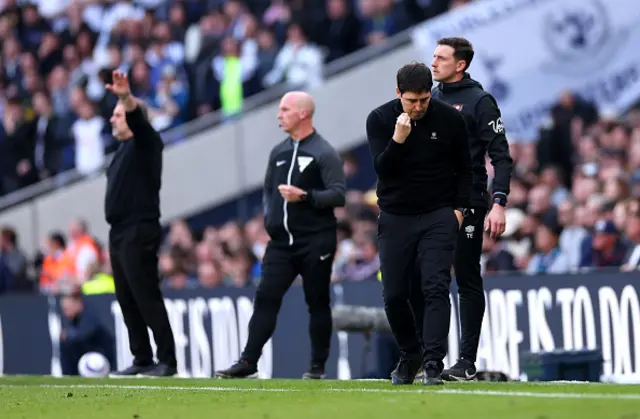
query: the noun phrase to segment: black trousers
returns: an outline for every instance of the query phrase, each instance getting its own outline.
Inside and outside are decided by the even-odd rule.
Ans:
[[[458,288],[461,331],[460,357],[475,363],[477,354],[485,308],[485,296],[480,261],[482,250],[484,223],[487,209],[476,208],[465,218],[459,233],[454,263],[455,277]]]
[[[487,210],[483,208],[476,208],[464,219],[458,235],[454,261],[455,278],[458,288],[461,331],[461,338],[459,356],[475,363],[476,360],[485,308],[485,297],[480,262],[483,240],[484,222]],[[412,309],[416,318],[422,319],[424,311],[424,304],[418,287],[413,287],[411,301]],[[414,277],[414,284],[420,284],[420,272],[417,268]],[[422,325],[418,325],[418,330],[421,330]]]
[[[128,331],[130,347],[136,365],[149,365],[153,363],[153,355],[147,327],[152,330],[157,348],[157,357],[159,362],[174,367],[176,366],[175,346],[174,339],[160,287],[160,279],[158,269],[158,252],[161,240],[161,228],[158,223],[147,222],[120,228],[112,228],[109,237],[110,254],[117,300],[121,308]]]
[[[262,265],[262,278],[257,288],[254,303],[254,311],[249,324],[249,334],[247,343],[242,355],[242,359],[254,364],[258,362],[265,344],[272,336],[276,326],[277,317],[284,296],[298,275],[302,276],[304,294],[310,317],[309,331],[312,350],[311,365],[324,367],[329,355],[332,327],[332,321],[330,303],[330,283],[332,266],[337,244],[336,231],[330,231],[314,235],[301,241],[297,241],[291,246],[287,243],[271,241],[267,246]]]
[[[456,241],[459,224],[452,208],[443,208],[418,216],[397,215],[381,212],[378,221],[378,240],[385,310],[402,357],[413,358],[418,357],[423,353],[424,361],[436,361],[442,369],[442,361],[446,355],[450,316],[449,288],[451,279],[450,269],[453,262]],[[421,279],[420,283],[424,304],[422,339],[422,348],[417,329],[420,319],[416,321],[410,300],[416,264],[420,267]]]

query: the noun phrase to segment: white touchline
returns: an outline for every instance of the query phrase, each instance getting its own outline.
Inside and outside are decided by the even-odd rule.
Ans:
[[[256,388],[228,387],[168,386],[132,385],[93,384],[85,384],[70,385],[54,384],[31,385],[13,384],[0,384],[0,387],[19,387],[23,388],[30,387],[69,389],[117,389],[140,390],[159,390],[225,392],[272,392],[276,393],[299,392],[325,392],[348,393],[387,393],[400,394],[404,393],[417,394],[425,394],[474,395],[489,396],[535,398],[568,399],[598,399],[621,400],[640,400],[640,394],[608,394],[586,393],[559,393],[537,392],[505,391],[477,390],[448,389],[434,390],[422,389],[418,390],[400,389],[344,388],[315,388],[303,389],[281,388]]]

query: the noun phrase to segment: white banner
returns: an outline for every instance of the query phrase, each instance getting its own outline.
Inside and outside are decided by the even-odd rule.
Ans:
[[[469,70],[472,77],[482,83],[485,89],[493,94],[499,103],[509,139],[513,141],[537,139],[539,126],[550,107],[556,103],[561,90],[569,89],[589,100],[593,100],[600,109],[613,109],[623,112],[640,97],[640,0],[483,0],[440,16],[417,27],[412,34],[414,46],[425,63],[431,63],[437,40],[443,37],[457,36],[469,39],[474,46],[475,56]]]

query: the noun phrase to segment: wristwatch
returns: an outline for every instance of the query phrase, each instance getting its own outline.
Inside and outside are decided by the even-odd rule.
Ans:
[[[308,199],[308,193],[307,191],[303,191],[300,197],[300,200],[303,201],[307,201]]]
[[[493,203],[496,204],[501,205],[499,206],[505,207],[507,203],[507,197],[502,194],[495,194],[493,198]]]

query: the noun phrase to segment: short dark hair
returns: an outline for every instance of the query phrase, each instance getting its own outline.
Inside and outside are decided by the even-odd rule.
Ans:
[[[61,248],[65,248],[66,246],[66,241],[62,233],[58,232],[54,232],[50,234],[49,239],[52,241],[57,243]]]
[[[0,231],[0,236],[11,244],[15,246],[17,243],[17,234],[13,228],[6,226],[1,228]]]
[[[430,92],[433,86],[433,81],[431,72],[428,66],[423,63],[418,63],[414,62],[404,66],[397,71],[397,87],[401,94],[407,92],[417,93]]]
[[[464,60],[466,64],[464,70],[462,71],[466,71],[469,67],[472,61],[474,56],[474,52],[473,47],[470,41],[464,38],[458,37],[446,37],[438,40],[438,45],[443,45],[448,46],[454,49],[454,56],[457,61]]]

